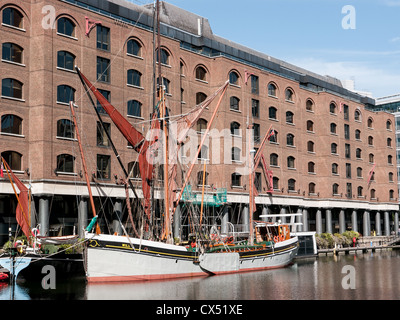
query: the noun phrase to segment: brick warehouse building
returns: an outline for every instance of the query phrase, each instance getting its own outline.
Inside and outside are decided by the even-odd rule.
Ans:
[[[244,136],[248,121],[254,125],[255,149],[272,124],[275,134],[262,151],[273,174],[273,192],[269,194],[260,167],[255,170],[258,190],[256,219],[260,214],[294,212],[302,213],[303,231],[340,232],[352,229],[368,235],[374,229],[379,236],[398,229],[398,202],[394,116],[386,112],[373,112],[366,108],[375,104],[374,100],[346,90],[336,78],[318,75],[214,35],[207,19],[162,2],[161,25],[161,66],[171,115],[184,114],[230,79],[214,128],[220,130],[229,129],[235,146],[228,149],[220,148],[220,160],[228,153],[229,163],[212,163],[216,156],[211,145],[201,157],[210,159],[207,169],[207,192],[212,192],[213,187],[226,188],[228,203],[217,213],[210,207],[208,213],[210,223],[232,223],[236,230],[245,230],[248,213],[248,182],[246,176],[238,174],[237,168],[244,164],[248,153]],[[106,207],[108,213],[102,221],[102,227],[116,219],[116,214],[125,213],[125,188],[116,179],[123,175],[107,139],[97,125],[97,118],[74,69],[75,64],[105,96],[139,131],[144,132],[149,128],[149,116],[153,109],[153,6],[140,6],[121,0],[60,0],[38,1],[3,1],[1,8],[0,38],[2,45],[1,77],[3,86],[0,101],[1,128],[0,151],[21,179],[32,187],[36,215],[32,214],[32,226],[40,222],[42,234],[54,234],[63,229],[64,233],[80,232],[91,218],[81,160],[74,131],[71,127],[71,113],[67,102],[75,100],[78,123],[83,142],[97,208]],[[6,176],[0,180],[0,243],[7,240],[9,227],[16,228],[15,211],[16,202],[11,185]],[[137,156],[106,114],[102,114],[123,163],[131,169]],[[199,193],[203,167],[200,163],[194,170],[192,185],[193,191]],[[202,131],[212,113],[212,107],[203,113],[195,129]],[[134,171],[132,180],[140,191],[140,184]],[[113,232],[118,228],[115,222],[108,231]],[[375,173],[369,182],[371,169]]]

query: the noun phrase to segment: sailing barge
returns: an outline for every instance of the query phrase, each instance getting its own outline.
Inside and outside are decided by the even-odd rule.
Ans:
[[[213,275],[270,269],[284,267],[290,264],[296,255],[298,247],[298,237],[290,237],[287,225],[269,224],[260,222],[255,226],[260,241],[250,245],[246,242],[238,243],[227,243],[222,242],[208,245],[202,243],[193,247],[191,246],[172,245],[164,243],[123,236],[87,234],[88,244],[85,252],[86,272],[88,282],[155,280]],[[270,239],[267,234],[274,234],[276,242]]]
[[[170,176],[169,160],[164,162],[165,211],[162,236],[157,240],[145,239],[137,233],[136,237],[103,234],[87,232],[85,237],[87,241],[84,253],[87,282],[154,280],[212,275],[278,268],[289,265],[298,251],[298,237],[291,237],[288,225],[250,220],[250,233],[248,239],[233,243],[233,239],[217,233],[211,234],[201,230],[185,245],[172,243],[171,232],[172,217],[183,194],[195,161],[190,168],[177,199],[167,191],[170,186],[165,182]],[[76,69],[88,95],[91,91],[123,135],[139,154],[139,163],[144,199],[143,203],[144,229],[149,230],[150,212],[150,193],[153,167],[150,159],[153,153],[149,150],[168,146],[159,146],[155,135],[147,141],[102,95],[80,71],[77,67]],[[187,125],[179,127],[179,136],[185,138],[187,130],[195,123],[206,106],[210,104],[211,99],[198,106],[193,112],[183,118],[181,122]],[[153,116],[152,128],[162,128],[166,121],[160,121],[166,114],[162,90],[160,90],[161,104],[159,118]],[[198,148],[200,151],[225,92],[228,81],[217,92],[222,93]],[[259,151],[251,161],[250,186],[254,185],[254,167],[265,161]],[[250,212],[255,212],[254,188],[250,188]],[[262,146],[270,135],[271,127],[264,139]],[[197,227],[201,225],[201,214]],[[181,143],[178,136],[177,145]],[[87,230],[92,230],[90,225]]]

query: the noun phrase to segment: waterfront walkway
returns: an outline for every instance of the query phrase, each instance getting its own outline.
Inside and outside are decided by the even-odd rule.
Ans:
[[[371,236],[369,237],[363,237],[358,240],[355,247],[338,247],[326,249],[318,249],[318,256],[329,255],[353,254],[383,251],[400,249],[400,236]]]

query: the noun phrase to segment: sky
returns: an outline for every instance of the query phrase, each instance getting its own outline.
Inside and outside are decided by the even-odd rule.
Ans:
[[[214,34],[319,74],[332,76],[342,80],[354,80],[356,90],[370,92],[375,99],[400,93],[400,0],[248,0],[244,1],[234,0],[167,0],[165,1],[208,19]],[[130,0],[138,4],[153,3],[149,0]]]

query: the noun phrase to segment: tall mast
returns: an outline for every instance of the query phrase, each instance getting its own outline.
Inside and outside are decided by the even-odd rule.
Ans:
[[[164,170],[163,168],[164,182],[164,230],[163,232],[166,236],[166,242],[169,243],[171,242],[171,221],[170,217],[169,194],[169,185],[168,180],[169,168],[168,164],[169,160],[168,155],[168,137],[167,116],[165,100],[164,93],[164,83],[162,75],[161,66],[161,40],[160,17],[160,2],[161,1],[157,0],[157,43],[158,65],[158,74],[159,96],[161,102],[160,115],[163,125],[164,143],[163,148]]]
[[[249,244],[252,245],[254,244],[254,233],[253,224],[254,202],[254,167],[254,154],[255,150],[252,148],[252,144],[251,142],[253,138],[252,129],[253,131],[253,125],[249,123],[248,128],[248,135],[251,135],[248,139],[248,145],[249,151],[248,149],[249,162],[248,166],[249,166],[249,217]]]
[[[82,161],[83,166],[84,170],[85,178],[89,194],[90,201],[92,209],[93,215],[95,218],[96,216],[96,211],[92,194],[89,178],[88,176],[86,163],[84,155],[82,146],[79,132],[75,114],[73,102],[71,100],[70,103],[70,107],[72,115],[78,142]],[[101,233],[100,228],[98,223],[96,223],[96,234],[100,234]]]

